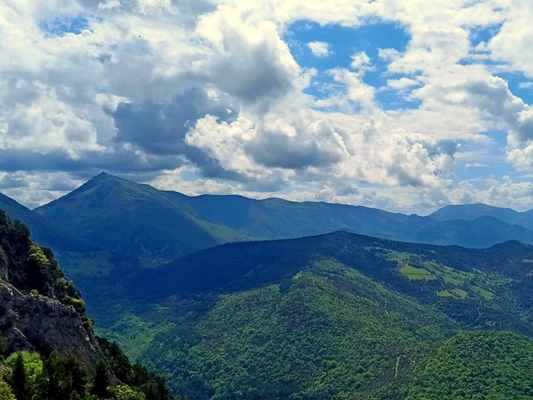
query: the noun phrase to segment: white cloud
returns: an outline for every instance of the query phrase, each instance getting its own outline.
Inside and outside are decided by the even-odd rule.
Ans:
[[[404,77],[403,77],[399,79],[391,79],[387,80],[387,86],[390,88],[397,90],[404,90],[415,86],[419,86],[421,84],[420,83],[412,79]]]
[[[522,82],[517,86],[521,89],[528,89],[533,88],[533,82],[529,81],[527,82]]]
[[[37,171],[68,176],[75,183],[101,168],[141,175],[165,187],[180,183],[180,171],[187,167],[200,178],[186,187],[192,194],[204,191],[238,192],[259,197],[266,193],[297,199],[324,199],[399,209],[427,208],[470,199],[526,205],[527,184],[489,181],[490,189],[470,186],[466,183],[455,183],[456,141],[491,149],[486,161],[462,159],[469,168],[504,158],[517,169],[533,170],[533,112],[528,104],[511,92],[506,81],[496,75],[497,70],[532,75],[528,35],[533,7],[524,1],[410,0],[341,0],[333,2],[286,0],[229,1],[201,0],[192,2],[169,0],[55,0],[47,2],[27,0],[6,0],[0,4],[0,86],[0,170],[5,170],[5,190],[31,205],[61,191],[36,178]],[[410,37],[405,49],[379,49],[379,61],[354,48],[352,57],[328,72],[300,67],[288,45],[291,22],[306,20],[322,26],[337,24],[353,28],[378,21],[394,24]],[[398,107],[382,107],[379,90],[370,84],[370,71],[380,74],[390,94],[403,100]],[[490,130],[507,131],[508,150],[496,149],[484,133]],[[494,37],[474,47],[473,31],[503,24]],[[330,57],[334,41],[305,43],[316,57]],[[320,85],[318,77],[330,77],[325,98],[317,99],[307,93],[311,83]],[[58,33],[58,29],[83,16],[86,20],[82,31]],[[40,195],[24,195],[24,186]],[[386,63],[387,72],[378,68],[378,61]],[[530,82],[522,82],[521,88],[531,87]]]
[[[351,57],[352,61],[350,65],[355,70],[364,70],[369,69],[371,65],[371,61],[367,54],[364,51],[351,55]]]
[[[465,165],[465,169],[476,168],[486,167],[488,166],[487,164],[477,163],[466,163]]]
[[[332,53],[330,49],[330,44],[326,42],[325,42],[313,41],[315,42],[311,42],[307,43],[308,48],[309,48],[314,56],[320,58],[325,58],[329,57]]]

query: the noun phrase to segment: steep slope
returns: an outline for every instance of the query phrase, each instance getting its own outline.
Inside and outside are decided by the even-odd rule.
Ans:
[[[192,399],[214,398],[268,398],[272,399],[297,398],[320,399],[335,397],[339,398],[362,399],[397,392],[400,383],[405,381],[415,361],[436,342],[450,334],[455,325],[436,311],[399,296],[360,274],[335,262],[321,262],[279,285],[228,295],[217,304],[197,328],[198,342],[188,351],[184,360],[186,369],[195,372],[196,379],[202,381],[204,392],[195,391],[194,381],[189,379],[170,361],[160,366],[176,373],[182,385],[179,392]]]
[[[173,295],[154,303],[135,302],[133,298],[125,299],[125,306],[135,314],[124,315],[110,330],[118,338],[123,333],[144,350],[137,352],[139,359],[169,376],[169,382],[178,396],[190,399],[285,399],[289,398],[318,399],[336,398],[367,399],[398,392],[407,381],[417,360],[432,350],[440,340],[450,336],[459,325],[435,309],[396,293],[352,269],[334,260],[323,260],[312,264],[280,282],[244,290],[235,290],[220,296],[213,292],[195,293],[176,291]],[[100,305],[110,312],[109,303]],[[124,343],[131,349],[131,343]]]
[[[27,349],[47,353],[53,351],[74,354],[94,371],[98,361],[104,360],[90,329],[90,323],[85,314],[85,308],[79,293],[72,284],[66,280],[49,249],[41,247],[30,240],[28,228],[24,225],[12,222],[1,209],[0,211],[0,329],[6,341],[4,351],[9,352]]]
[[[84,303],[74,285],[66,280],[50,249],[41,246],[32,241],[28,227],[18,221],[13,221],[0,209],[0,398],[8,400],[22,400],[27,399],[56,400],[75,399],[79,400],[120,399],[143,400],[171,400],[164,378],[150,372],[140,364],[132,365],[116,344],[94,336],[92,326],[94,322],[86,317]]]
[[[417,368],[414,377],[414,382],[409,387],[407,399],[412,400],[426,399],[431,400],[482,399],[505,399],[528,400],[533,399],[533,371],[530,367],[533,363],[533,341],[529,338],[519,336],[509,332],[463,332],[445,342]]]
[[[80,282],[87,299],[90,313],[102,322],[101,331],[123,343],[128,352],[149,365],[168,374],[173,388],[179,396],[197,399],[299,398],[306,399],[349,398],[401,398],[413,375],[413,369],[435,350],[442,339],[453,336],[459,329],[509,330],[533,337],[533,247],[516,242],[510,242],[487,249],[471,249],[397,242],[343,232],[301,239],[227,244],[185,256],[166,266],[125,276],[113,274],[96,288],[92,279]]]
[[[87,251],[94,250],[94,247],[88,245],[77,240],[73,237],[63,232],[50,221],[33,211],[25,207],[14,200],[0,193],[0,209],[4,210],[10,218],[19,220],[29,227],[35,240],[45,246],[50,247],[58,251]]]
[[[147,185],[142,185],[102,173],[71,193],[53,202],[34,210],[51,221],[54,221],[61,229],[83,241],[104,249],[126,255],[154,258],[171,259],[183,254],[229,241],[241,240],[245,237],[223,226],[204,219],[188,206]]]

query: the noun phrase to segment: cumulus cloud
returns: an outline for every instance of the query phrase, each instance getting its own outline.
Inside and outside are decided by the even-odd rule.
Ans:
[[[32,206],[67,191],[102,168],[166,188],[180,188],[194,194],[239,192],[250,196],[277,195],[293,199],[338,201],[408,210],[474,200],[501,204],[505,201],[524,207],[528,184],[490,179],[489,188],[476,187],[457,179],[456,158],[467,156],[457,142],[489,147],[491,141],[484,132],[504,131],[509,147],[500,151],[510,165],[520,170],[533,170],[533,111],[497,73],[517,71],[528,77],[532,76],[528,37],[533,9],[527,2],[491,0],[476,2],[464,0],[414,1],[378,0],[374,1],[222,0],[76,0],[6,0],[0,4],[0,35],[7,40],[0,41],[0,149],[1,190]],[[405,48],[383,48],[375,59],[357,48],[334,69],[319,71],[299,65],[290,47],[292,22],[309,21],[321,26],[337,24],[352,29],[379,21],[396,25],[410,37]],[[295,48],[307,46],[316,58],[331,57],[336,44],[329,40],[300,43]],[[497,26],[491,37],[481,43],[473,43],[474,31]],[[401,98],[399,105],[382,104],[383,94]],[[181,176],[184,169],[197,178],[187,181]],[[470,169],[479,162],[466,159]]]
[[[325,42],[313,41],[315,42],[311,42],[307,43],[308,48],[309,48],[314,56],[320,58],[325,58],[330,56],[332,52],[331,52],[329,43]]]
[[[196,125],[187,135],[186,142],[190,145],[200,148],[215,159],[219,160],[226,169],[246,174],[254,171],[261,172],[263,168],[300,169],[310,167],[325,167],[334,164],[349,156],[343,139],[326,120],[319,120],[306,124],[301,120],[296,120],[294,125],[284,119],[271,119],[258,124],[244,117],[240,117],[232,123],[220,122],[213,116],[208,116],[198,121]]]
[[[410,88],[414,86],[418,86],[421,84],[415,80],[409,78],[403,77],[402,78],[396,79],[391,79],[387,80],[387,86],[390,88],[397,90],[404,90]]]
[[[351,57],[352,61],[350,65],[353,69],[358,70],[362,70],[369,69],[371,65],[371,61],[367,54],[363,51],[352,55]]]

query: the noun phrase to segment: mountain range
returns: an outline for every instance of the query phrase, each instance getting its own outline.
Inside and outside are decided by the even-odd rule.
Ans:
[[[511,240],[533,243],[533,213],[524,213],[482,205],[456,206],[445,207],[426,217],[393,213],[373,208],[318,202],[293,202],[274,198],[259,200],[238,196],[203,195],[194,197],[175,192],[158,190],[148,185],[138,184],[103,172],[72,192],[50,203],[31,211],[4,196],[0,200],[0,206],[30,226],[39,240],[58,251],[65,250],[76,251],[84,246],[129,256],[139,257],[157,264],[200,250],[228,242],[295,238],[323,234],[340,230],[404,241],[480,248]]]
[[[158,189],[101,173],[72,193],[32,211],[5,197],[0,197],[0,208],[34,228],[38,237],[56,250],[61,264],[83,294],[88,315],[96,319],[96,332],[120,343],[130,357],[165,375],[175,395],[189,400],[252,399],[391,399],[402,400],[533,399],[532,371],[533,346],[533,245],[533,232],[529,228],[530,213],[481,205],[447,206],[428,216],[406,215],[364,207],[314,202],[294,202],[278,199],[255,200],[239,196],[190,196]]]
[[[518,212],[512,209],[496,207],[483,204],[471,204],[469,205],[452,205],[444,207],[431,214],[431,217],[440,221],[460,219],[462,220],[471,221],[481,217],[490,217],[498,219],[512,225],[518,225],[528,229],[533,229],[533,210],[529,210],[525,212]]]
[[[531,399],[529,392],[510,386],[501,391],[500,379],[528,380],[529,369],[525,360],[515,369],[516,357],[531,357],[533,329],[533,247],[517,242],[509,242],[486,249],[471,249],[400,242],[343,232],[298,239],[225,244],[185,256],[165,266],[125,274],[117,270],[97,285],[93,279],[84,279],[79,284],[103,333],[121,342],[129,353],[153,368],[166,374],[175,394],[188,399],[338,399],[469,399],[481,370],[486,371],[485,382],[491,393],[482,390],[483,398],[497,398],[502,392],[513,398]],[[477,353],[476,364],[470,362],[471,355]],[[444,379],[439,371],[445,369],[448,375]]]

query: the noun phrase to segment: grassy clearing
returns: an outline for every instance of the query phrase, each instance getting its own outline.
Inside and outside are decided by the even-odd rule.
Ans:
[[[442,276],[446,283],[456,286],[461,286],[467,281],[473,278],[474,274],[462,271],[460,271],[450,267],[444,266],[442,269]]]
[[[397,261],[400,273],[402,274],[411,280],[434,280],[438,278],[427,270],[423,268],[419,268],[409,265],[410,254],[403,252],[388,252],[385,257],[389,261]]]
[[[476,286],[472,286],[472,288],[475,292],[486,300],[490,300],[494,298],[494,293],[488,291],[480,287]]]
[[[407,262],[409,259],[409,253],[401,252],[388,252],[385,257],[389,261],[403,262]]]
[[[438,279],[428,271],[424,269],[420,268],[418,268],[408,265],[406,265],[400,268],[400,272],[407,277],[412,280],[431,280]]]
[[[387,260],[398,262],[398,268],[401,274],[412,280],[426,281],[439,279],[443,284],[441,288],[436,289],[436,296],[444,298],[452,298],[460,300],[468,297],[475,298],[479,298],[486,301],[490,301],[494,298],[500,287],[510,284],[513,280],[495,273],[488,273],[475,269],[468,271],[459,270],[433,261],[422,261],[409,253],[401,252],[388,252],[385,256]]]
[[[464,290],[459,288],[455,288],[455,289],[448,290],[456,297],[462,299],[464,299],[468,297],[468,292],[467,292]]]
[[[442,290],[444,291],[438,291],[437,294],[439,297],[454,297],[454,295],[450,292],[447,290]]]

